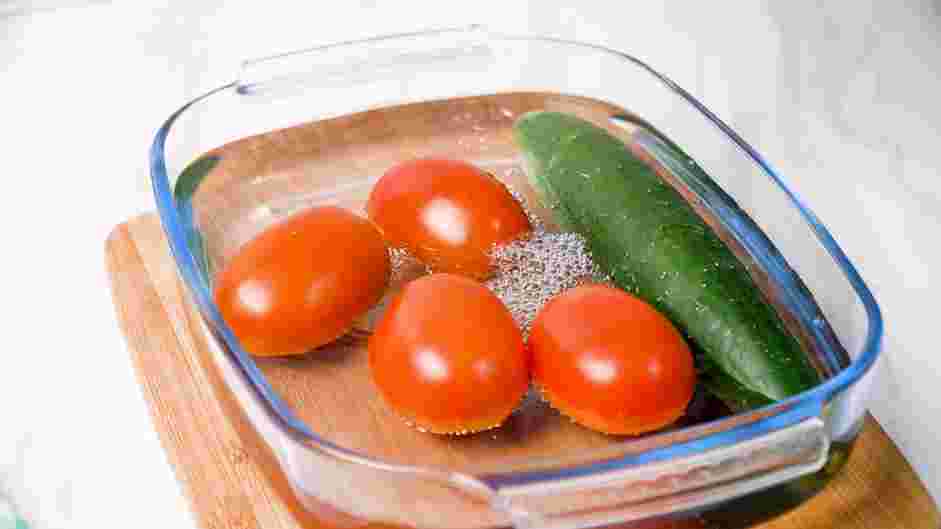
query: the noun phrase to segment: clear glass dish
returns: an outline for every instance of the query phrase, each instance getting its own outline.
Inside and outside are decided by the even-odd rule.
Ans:
[[[244,62],[240,79],[215,89],[179,108],[159,129],[150,152],[151,175],[158,209],[179,273],[199,311],[220,369],[244,412],[273,451],[302,503],[333,526],[352,527],[376,523],[430,528],[525,527],[584,527],[615,524],[668,522],[673,527],[744,527],[786,510],[813,496],[839,470],[865,418],[868,374],[879,354],[883,322],[875,299],[833,237],[782,178],[750,145],[683,89],[639,59],[603,47],[551,39],[506,35],[474,27],[400,35],[338,44]],[[265,227],[308,205],[327,202],[360,208],[373,181],[396,159],[431,154],[461,157],[490,168],[511,186],[519,184],[518,157],[508,132],[514,116],[539,107],[570,111],[616,131],[657,158],[661,134],[678,144],[722,189],[703,183],[674,160],[656,158],[677,177],[674,183],[750,266],[752,274],[813,355],[827,380],[813,389],[765,408],[634,439],[611,437],[553,437],[558,441],[539,445],[518,432],[488,434],[476,440],[438,439],[426,449],[394,451],[362,433],[310,422],[309,403],[281,391],[281,381],[314,368],[254,359],[241,348],[210,296],[212,274],[238,246]],[[748,217],[728,207],[733,199]],[[442,451],[461,457],[435,458]],[[383,423],[376,436],[392,427]]]

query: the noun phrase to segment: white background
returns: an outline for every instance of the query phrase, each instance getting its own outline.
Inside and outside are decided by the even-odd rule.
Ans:
[[[478,22],[513,32],[530,32],[595,42],[635,53],[668,74],[730,122],[796,185],[858,265],[883,306],[886,320],[886,357],[872,407],[937,498],[941,498],[941,357],[937,343],[941,224],[941,50],[941,8],[937,2],[835,1],[821,7],[802,2],[577,2],[577,9],[546,1],[419,2],[364,0],[356,2],[256,2],[229,5],[184,1],[171,6],[124,1],[0,16],[0,209],[3,243],[0,282],[0,488],[36,527],[192,527],[193,522],[153,430],[114,316],[103,263],[103,242],[114,224],[153,207],[146,171],[146,151],[156,127],[177,106],[208,88],[233,80],[240,59],[377,34]]]

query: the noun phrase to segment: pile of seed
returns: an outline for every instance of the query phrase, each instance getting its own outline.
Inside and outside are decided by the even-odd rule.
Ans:
[[[492,256],[496,269],[493,277],[485,285],[502,300],[523,332],[527,334],[534,319],[543,306],[554,296],[568,289],[588,281],[610,281],[593,262],[583,237],[576,233],[563,233],[547,231],[541,219],[532,213],[525,198],[515,190],[508,186],[509,191],[523,208],[533,228],[531,237],[497,247],[493,251]]]
[[[587,281],[605,281],[604,276],[592,261],[583,237],[574,233],[553,233],[539,230],[533,233],[531,237],[495,248],[492,254],[496,270],[495,275],[485,283],[505,304],[521,329],[526,333],[535,317],[546,302],[559,293]]]

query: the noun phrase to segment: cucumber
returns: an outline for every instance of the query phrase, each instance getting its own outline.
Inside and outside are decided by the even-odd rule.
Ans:
[[[691,342],[705,387],[736,410],[750,409],[792,396],[821,382],[795,337],[788,332],[775,310],[768,304],[742,263],[672,186],[663,181],[646,163],[635,157],[621,141],[596,125],[567,114],[540,111],[523,115],[514,125],[514,137],[524,156],[528,178],[562,227],[584,235],[595,262],[610,275],[615,284],[647,301],[670,318]]]

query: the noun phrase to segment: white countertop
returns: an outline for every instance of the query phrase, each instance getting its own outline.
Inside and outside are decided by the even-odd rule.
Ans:
[[[240,59],[377,34],[481,22],[505,30],[546,34],[601,43],[638,54],[675,79],[735,127],[793,182],[855,261],[882,305],[886,321],[885,358],[871,407],[907,456],[937,499],[941,499],[941,361],[934,330],[939,289],[941,210],[941,104],[941,13],[936,2],[832,2],[824,10],[783,2],[688,3],[582,2],[578,9],[559,7],[556,2],[477,1],[460,3],[359,0],[348,5],[259,2],[238,6],[184,1],[167,8],[126,1],[45,10],[0,18],[0,177],[4,183],[1,210],[6,250],[2,263],[3,347],[0,381],[0,489],[36,528],[93,527],[195,527],[152,426],[113,312],[101,250],[111,226],[132,215],[153,209],[145,155],[156,126],[177,106],[204,90],[233,79]]]

